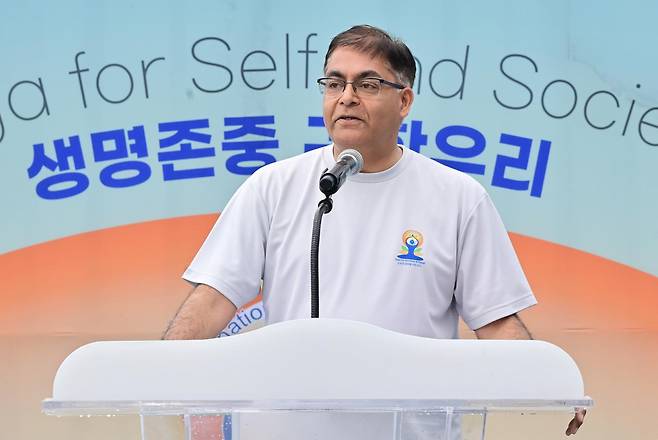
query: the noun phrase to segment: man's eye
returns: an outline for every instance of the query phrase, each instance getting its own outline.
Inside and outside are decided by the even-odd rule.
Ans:
[[[378,83],[377,83],[373,81],[363,81],[360,86],[362,88],[365,90],[376,90],[378,87]]]
[[[326,87],[329,89],[337,89],[342,87],[342,82],[340,81],[332,80],[328,80],[326,83]]]

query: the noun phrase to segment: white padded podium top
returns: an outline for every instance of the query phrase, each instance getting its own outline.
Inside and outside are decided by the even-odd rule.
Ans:
[[[174,402],[223,402],[223,407],[233,401],[237,407],[268,402],[264,407],[277,408],[276,402],[310,402],[326,402],[390,401],[416,401],[495,402],[500,406],[535,406],[592,402],[584,395],[583,381],[577,366],[570,356],[557,346],[541,341],[441,340],[405,335],[360,322],[332,319],[304,319],[273,324],[248,333],[218,339],[183,341],[95,342],[79,348],[69,355],[61,365],[54,380],[53,397],[43,402],[46,411],[68,404],[79,407],[93,407],[95,402],[117,403]]]

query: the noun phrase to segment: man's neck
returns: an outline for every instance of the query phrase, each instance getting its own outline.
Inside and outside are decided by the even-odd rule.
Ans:
[[[402,150],[397,144],[386,149],[378,147],[357,147],[364,159],[364,165],[361,171],[363,173],[374,173],[384,171],[390,168],[398,162],[402,156]],[[348,147],[341,147],[334,144],[333,154],[335,159],[337,159],[339,154]]]

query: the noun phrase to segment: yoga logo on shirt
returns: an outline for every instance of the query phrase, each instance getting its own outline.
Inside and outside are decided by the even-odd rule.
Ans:
[[[406,230],[402,236],[402,244],[401,248],[402,254],[397,255],[396,259],[397,259],[399,263],[414,265],[424,265],[424,259],[419,255],[422,255],[423,235],[419,231],[413,230]]]

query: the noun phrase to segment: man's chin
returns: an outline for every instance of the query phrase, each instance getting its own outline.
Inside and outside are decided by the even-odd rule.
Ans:
[[[364,144],[364,139],[359,136],[337,136],[333,138],[333,142],[336,147],[340,149],[351,148],[360,146]]]

